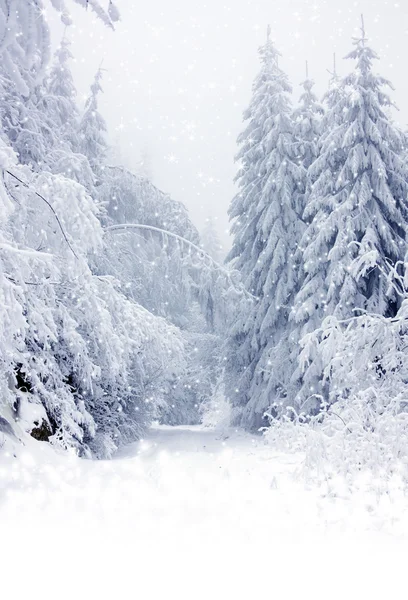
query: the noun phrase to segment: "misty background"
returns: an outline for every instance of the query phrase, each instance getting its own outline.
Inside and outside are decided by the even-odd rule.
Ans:
[[[309,74],[316,82],[316,91],[320,96],[327,89],[334,51],[337,57],[337,71],[342,77],[353,68],[353,63],[342,59],[352,48],[351,38],[360,27],[360,14],[364,13],[367,36],[380,57],[375,69],[390,80],[396,89],[392,96],[400,110],[395,116],[404,129],[408,121],[408,89],[405,59],[408,39],[408,3],[384,0],[205,0],[155,0],[148,2],[116,0],[122,19],[114,32],[109,30],[89,12],[85,17],[80,7],[72,6],[76,24],[68,29],[74,61],[72,67],[80,102],[84,102],[94,75],[101,62],[105,71],[100,109],[107,121],[109,140],[116,150],[113,160],[135,170],[142,161],[154,184],[187,206],[196,226],[201,229],[209,215],[216,219],[217,227],[224,244],[228,245],[228,206],[234,194],[236,139],[242,128],[242,113],[250,99],[252,82],[259,68],[257,49],[265,40],[267,23],[271,24],[273,40],[282,54],[281,66],[288,74],[294,89],[293,101],[297,103],[305,73],[305,60],[309,65]],[[65,30],[51,7],[49,13],[54,46],[58,44]]]

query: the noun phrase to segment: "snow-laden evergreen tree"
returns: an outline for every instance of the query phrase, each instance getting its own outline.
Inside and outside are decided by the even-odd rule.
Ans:
[[[319,155],[319,145],[323,126],[324,110],[323,106],[319,101],[313,90],[315,83],[309,76],[308,62],[306,60],[306,78],[301,84],[303,91],[300,97],[299,105],[293,113],[294,125],[294,132],[299,163],[303,166],[302,194],[298,195],[298,204],[297,208],[298,214],[303,216],[310,193],[311,180],[308,172],[310,167]],[[269,415],[276,416],[285,412],[286,405],[293,405],[293,399],[297,392],[298,380],[298,358],[300,349],[299,344],[301,333],[299,326],[293,322],[293,306],[289,316],[289,322],[287,329],[288,342],[286,346],[287,373],[285,385],[281,386],[281,396],[275,404]],[[277,364],[277,360],[281,352],[281,346],[270,349],[267,372],[271,372],[272,367]],[[302,264],[302,250],[298,247],[296,254],[296,260],[297,264]],[[329,89],[330,99],[335,99],[334,86],[335,75],[332,76],[333,86]],[[302,269],[299,269],[297,286],[301,286],[303,274]]]
[[[61,173],[83,184],[92,193],[95,178],[87,158],[82,154],[75,152],[78,126],[78,111],[75,104],[75,90],[68,63],[71,56],[68,42],[65,36],[56,52],[54,64],[48,74],[45,69],[39,73],[36,69],[38,61],[34,53],[32,68],[23,71],[24,61],[19,68],[18,55],[16,55],[16,72],[23,73],[31,90],[22,94],[19,87],[6,71],[2,72],[1,84],[3,100],[0,109],[0,115],[2,127],[22,163],[29,165],[34,170],[47,170],[57,173]],[[26,53],[27,61],[29,47]],[[35,71],[37,76],[33,77]]]
[[[149,148],[147,144],[145,144],[141,152],[140,159],[136,167],[137,174],[147,179],[152,182],[153,180],[152,162],[151,155]]]
[[[288,312],[297,289],[297,269],[295,255],[303,228],[299,213],[299,196],[303,191],[304,170],[300,163],[295,141],[290,94],[292,90],[287,77],[278,65],[279,54],[270,39],[269,27],[267,41],[260,49],[261,70],[253,85],[253,97],[244,117],[249,124],[237,140],[241,147],[237,158],[242,164],[236,179],[240,190],[232,202],[229,213],[232,221],[233,246],[227,258],[228,262],[241,273],[244,285],[255,298],[251,306],[244,306],[232,325],[228,341],[226,391],[235,406],[236,419],[247,427],[256,428],[262,423],[264,412],[280,398],[286,396],[286,385],[289,373]]]
[[[372,63],[378,56],[368,45],[363,26],[361,36],[354,40],[355,49],[345,58],[356,60],[355,70],[342,81],[337,98],[328,111],[323,130],[320,157],[310,166],[311,189],[305,212],[309,224],[302,240],[305,277],[296,299],[295,318],[303,327],[303,334],[309,334],[318,328],[326,315],[333,315],[340,319],[352,316],[356,308],[387,316],[394,315],[400,303],[392,286],[389,286],[378,267],[390,261],[394,264],[405,258],[408,211],[408,173],[401,156],[404,140],[403,134],[388,117],[386,111],[392,102],[382,89],[390,83],[374,73]],[[319,403],[319,395],[327,396],[327,391],[320,386],[324,365],[309,354],[307,364],[303,366],[302,387],[297,400],[308,409]],[[303,341],[307,349],[308,337]]]
[[[40,114],[42,122],[49,123],[49,127],[54,134],[45,161],[49,169],[56,173],[60,173],[82,184],[92,196],[96,196],[94,188],[95,177],[87,156],[79,152],[78,138],[79,112],[75,101],[77,95],[69,65],[72,55],[70,49],[70,43],[66,33],[56,51],[52,66],[40,89],[37,93],[38,99],[36,109]]]
[[[110,0],[107,12],[101,5],[100,0],[40,0],[29,2],[25,0],[0,0],[0,49],[3,71],[13,82],[17,93],[25,97],[29,96],[32,88],[40,81],[45,72],[50,58],[50,36],[48,24],[45,18],[46,8],[50,3],[61,15],[62,20],[67,26],[71,21],[68,10],[68,5],[74,2],[94,11],[101,20],[108,26],[113,28],[113,24],[120,18],[114,3]]]
[[[70,50],[70,42],[65,33],[54,55],[54,60],[51,68],[44,83],[44,91],[40,100],[45,112],[51,114],[56,135],[62,140],[67,141],[74,150],[76,142],[75,137],[75,132],[78,126],[79,116],[79,112],[76,103],[76,97],[77,93],[69,66],[69,62],[72,58],[72,54]]]
[[[78,133],[79,141],[79,151],[87,157],[94,172],[98,179],[100,178],[108,148],[105,136],[107,128],[105,120],[98,109],[98,96],[102,91],[101,82],[103,75],[101,66],[97,71],[93,82],[91,86],[90,94],[85,105],[85,111],[80,122]]]
[[[24,0],[0,0],[0,53],[2,57],[0,84],[1,97],[0,114],[2,128],[19,157],[20,162],[28,164],[35,169],[45,164],[50,168],[49,152],[59,140],[58,133],[54,128],[53,117],[57,117],[55,111],[51,114],[39,106],[44,91],[43,83],[50,57],[50,33],[45,14],[49,1],[37,0],[31,3]],[[113,23],[120,17],[112,2],[108,11],[103,9],[99,0],[50,0],[52,6],[61,13],[61,18],[67,26],[70,22],[68,7],[72,2],[76,2],[84,7],[93,10],[106,25],[113,27]],[[65,78],[69,77],[69,73],[64,73]]]
[[[219,237],[213,217],[208,217],[206,221],[205,225],[201,233],[201,245],[203,248],[216,262],[221,263],[223,259],[223,247],[220,241]]]
[[[300,97],[299,105],[294,112],[295,134],[298,145],[298,151],[304,167],[306,171],[318,156],[319,150],[318,146],[321,134],[322,118],[324,110],[313,90],[315,83],[309,76],[308,65],[306,62],[306,78],[302,83],[303,91]]]
[[[343,97],[345,93],[344,85],[342,85],[342,81],[337,71],[337,66],[336,55],[334,52],[333,57],[333,64],[332,71],[328,70],[330,75],[329,86],[328,91],[324,94],[323,99],[324,103],[329,109],[333,109],[340,101]],[[322,130],[330,124],[327,118],[322,125]],[[341,123],[341,115],[340,113],[337,116]]]
[[[223,293],[213,294],[217,287],[217,266],[223,262],[224,255],[214,220],[210,217],[206,219],[206,223],[201,234],[201,247],[214,260],[214,268],[207,270],[205,283],[201,278],[201,284],[198,290],[200,304],[205,315],[206,320],[211,332],[217,331],[222,337],[225,332],[225,322],[224,315],[225,311],[219,305],[224,304]],[[219,303],[217,308],[215,302]],[[215,297],[218,296],[216,301]]]
[[[47,172],[36,173],[9,160],[9,152],[2,175],[8,192],[15,205],[9,214],[4,228],[11,239],[2,245],[6,255],[4,270],[7,297],[0,313],[0,326],[7,332],[13,296],[18,299],[19,312],[13,315],[12,336],[6,337],[7,349],[1,360],[8,392],[2,399],[20,422],[22,412],[33,406],[43,408],[43,419],[35,435],[66,447],[74,447],[82,454],[107,457],[120,445],[137,437],[164,402],[173,382],[183,370],[183,342],[178,331],[123,295],[119,282],[112,277],[93,274],[89,266],[90,258],[102,252],[103,236],[96,206],[82,186],[67,178]]]

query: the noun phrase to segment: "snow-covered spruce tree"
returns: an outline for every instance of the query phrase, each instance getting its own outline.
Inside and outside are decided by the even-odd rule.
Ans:
[[[211,331],[217,331],[220,335],[224,335],[225,331],[224,307],[218,306],[217,309],[214,305],[214,291],[217,286],[217,275],[215,269],[209,269],[206,274],[207,280],[204,285],[200,287],[199,293],[200,304],[205,312],[206,321],[209,326]],[[201,246],[206,253],[218,264],[222,263],[224,257],[223,248],[220,242],[214,219],[210,217],[206,219],[206,223],[201,234]],[[225,304],[221,294],[218,294],[218,304]]]
[[[388,82],[373,72],[372,63],[378,56],[368,47],[363,26],[361,37],[354,40],[355,48],[346,58],[357,60],[355,70],[341,82],[340,90],[326,115],[321,142],[320,157],[310,166],[311,190],[304,215],[309,223],[301,244],[304,255],[304,277],[302,287],[297,296],[294,317],[306,335],[302,343],[307,347],[310,340],[309,336],[321,323],[326,314],[342,319],[352,316],[356,308],[387,316],[395,315],[399,305],[399,298],[376,267],[390,261],[395,264],[406,255],[408,173],[401,156],[404,140],[402,132],[392,123],[385,112],[392,102],[382,89]],[[297,401],[306,411],[317,409],[322,395],[327,401],[329,391],[320,384],[324,367],[319,357],[308,353],[307,365],[302,364],[298,376],[302,385]]]
[[[44,169],[64,174],[85,185],[89,191],[92,191],[94,177],[87,158],[80,154],[73,152],[78,113],[75,103],[75,92],[68,64],[70,56],[69,45],[65,37],[56,53],[55,62],[49,73],[46,72],[48,56],[49,34],[46,21],[42,18],[41,3],[19,7],[16,1],[9,9],[8,17],[5,22],[14,33],[13,42],[4,48],[5,55],[9,54],[15,62],[11,76],[8,68],[2,68],[0,84],[3,101],[0,106],[0,116],[2,128],[18,155],[20,161],[37,170]],[[36,27],[28,30],[29,24],[34,18]],[[15,10],[20,17],[15,22]],[[44,48],[38,43],[43,38]],[[26,43],[31,37],[32,44]],[[58,8],[63,9],[61,2]],[[4,65],[9,64],[6,59]]]
[[[306,78],[302,85],[304,91],[301,95],[299,106],[294,112],[295,134],[299,159],[304,167],[303,194],[299,196],[299,203],[298,210],[302,216],[305,212],[311,190],[312,181],[310,168],[319,156],[322,136],[323,132],[331,129],[332,125],[325,112],[324,105],[319,102],[313,91],[314,81],[309,78],[309,70],[308,63],[306,60]],[[289,316],[290,325],[288,333],[291,344],[291,350],[290,361],[292,374],[286,395],[290,407],[295,404],[294,400],[299,388],[300,371],[299,366],[300,341],[303,331],[302,325],[295,322],[295,312],[292,307]],[[331,109],[338,103],[342,93],[339,84],[341,79],[337,76],[335,55],[333,55],[333,69],[329,85],[329,89],[323,97],[323,101]],[[301,266],[303,259],[303,248],[299,245],[296,255],[296,260]],[[298,273],[298,283],[299,287],[303,285],[304,271],[301,267]],[[271,415],[276,415],[276,411],[271,411]]]
[[[294,128],[295,137],[298,144],[299,160],[301,160],[306,171],[319,155],[319,142],[321,134],[322,120],[324,110],[313,90],[315,84],[313,80],[309,78],[308,65],[306,62],[306,77],[302,84],[303,91],[300,97],[299,105],[295,110],[293,116],[295,125]]]
[[[105,136],[107,128],[105,120],[98,110],[98,96],[102,91],[101,82],[103,74],[101,66],[97,71],[93,82],[91,86],[90,94],[85,105],[85,111],[81,119],[78,131],[79,143],[78,150],[87,157],[94,172],[98,180],[100,179],[108,148]]]
[[[67,26],[71,22],[67,6],[73,2],[93,10],[106,25],[113,28],[113,24],[119,19],[119,14],[113,2],[109,0],[108,12],[102,8],[100,0],[37,0],[31,3],[24,0],[0,0],[0,50],[2,57],[3,72],[12,80],[18,93],[25,97],[29,96],[31,90],[41,79],[49,62],[50,54],[50,35],[48,25],[45,17],[45,8],[50,3],[61,15],[62,20]]]
[[[298,212],[299,196],[303,192],[304,169],[300,164],[295,142],[290,95],[291,87],[284,72],[278,66],[279,54],[270,39],[269,27],[267,41],[260,49],[262,68],[254,83],[252,102],[243,117],[249,123],[237,141],[242,146],[237,156],[241,166],[236,179],[240,190],[232,202],[229,212],[232,222],[233,246],[226,260],[241,273],[243,282],[249,292],[257,298],[250,306],[243,306],[232,324],[227,345],[226,392],[235,406],[235,419],[251,429],[262,425],[264,412],[279,399],[286,397],[290,371],[289,358],[288,314],[297,286],[297,266],[294,258],[303,228]]]
[[[221,243],[219,237],[215,223],[213,217],[206,218],[206,223],[201,233],[201,245],[203,248],[216,262],[221,263],[223,259],[223,248]]]
[[[55,173],[60,173],[82,184],[91,195],[95,195],[94,185],[95,177],[87,157],[79,152],[77,131],[79,124],[79,112],[75,101],[76,97],[76,91],[68,62],[72,59],[69,40],[66,32],[60,44],[55,53],[53,64],[40,88],[37,92],[38,99],[36,108],[40,113],[42,121],[48,124],[53,133],[52,143],[48,151],[46,158],[47,167]]]
[[[336,55],[334,52],[333,57],[333,71],[328,70],[330,75],[329,86],[328,91],[324,94],[323,99],[324,107],[325,105],[328,109],[332,109],[343,99],[346,92],[341,79],[337,71],[337,66]],[[327,117],[322,124],[322,132],[330,124]],[[336,114],[337,122],[342,122],[342,117],[341,113]]]
[[[63,140],[68,142],[72,148],[76,142],[74,138],[79,119],[79,112],[75,101],[77,93],[69,66],[69,62],[72,58],[72,54],[70,50],[70,43],[65,33],[55,53],[53,63],[44,83],[44,92],[40,100],[44,111],[52,115],[52,121],[57,135]]]

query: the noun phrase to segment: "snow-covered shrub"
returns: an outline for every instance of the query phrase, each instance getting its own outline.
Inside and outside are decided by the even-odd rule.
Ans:
[[[385,406],[381,398],[373,395],[368,391],[344,401],[338,402],[319,415],[313,417],[291,413],[273,422],[265,431],[266,440],[277,450],[304,454],[303,474],[306,478],[326,482],[338,475],[352,487],[360,481],[382,481],[385,487],[392,477],[397,477],[408,490],[408,463],[407,459],[408,441],[408,414],[396,400]]]
[[[322,388],[327,391],[327,396],[311,395],[310,399],[319,404],[320,413],[313,417],[306,402],[300,415],[290,408],[280,419],[272,419],[266,435],[270,442],[290,449],[305,451],[307,467],[326,473],[338,472],[351,479],[360,472],[368,470],[372,474],[388,477],[397,472],[408,482],[408,332],[408,300],[404,300],[396,317],[386,318],[380,315],[366,314],[343,321],[328,316],[323,322],[322,327],[304,338],[301,358],[306,368],[311,355],[321,366],[324,377]]]

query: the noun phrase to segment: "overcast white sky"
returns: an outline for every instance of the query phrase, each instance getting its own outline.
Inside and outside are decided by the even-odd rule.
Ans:
[[[120,145],[124,162],[130,167],[137,164],[144,149],[149,151],[154,184],[187,205],[195,223],[200,229],[208,215],[216,216],[221,234],[228,229],[227,209],[234,192],[233,178],[235,173],[233,158],[236,151],[236,138],[242,127],[242,113],[250,97],[252,81],[258,69],[257,47],[264,42],[267,23],[271,24],[273,38],[282,54],[281,66],[286,70],[294,86],[294,101],[298,99],[306,58],[318,92],[322,93],[327,87],[333,52],[338,54],[338,72],[345,75],[353,64],[341,59],[351,48],[351,38],[359,25],[360,13],[364,12],[367,33],[373,47],[381,56],[377,69],[392,81],[396,89],[393,97],[401,109],[397,117],[403,126],[408,122],[407,52],[408,48],[408,0],[115,0],[123,18],[112,33],[78,7],[73,8],[76,26],[69,29],[75,59],[73,70],[81,100],[102,58],[106,71],[101,109],[108,123],[110,142]],[[62,30],[50,8],[50,17],[54,42],[58,42]]]

